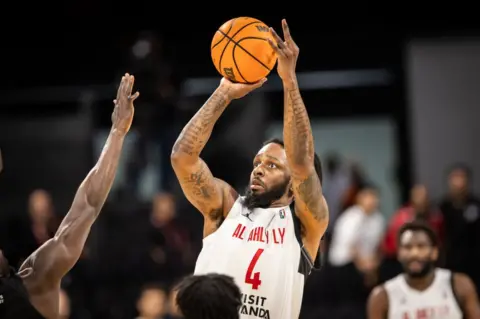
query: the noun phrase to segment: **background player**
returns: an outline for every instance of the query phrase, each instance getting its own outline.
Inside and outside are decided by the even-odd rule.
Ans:
[[[185,319],[238,319],[239,315],[238,311],[242,303],[242,296],[239,287],[235,283],[232,277],[219,274],[208,274],[196,276],[194,275],[186,278],[180,283],[176,289],[178,289],[176,300],[178,306]]]
[[[5,319],[57,318],[59,310],[60,285],[63,277],[76,263],[81,254],[92,225],[98,216],[108,195],[115,176],[125,137],[132,123],[134,112],[133,102],[139,96],[138,92],[131,96],[134,80],[133,76],[127,74],[122,79],[114,102],[115,106],[112,116],[112,128],[101,155],[97,163],[87,176],[78,189],[69,212],[65,216],[54,237],[45,243],[24,261],[18,273],[9,268],[6,260],[0,253],[0,264],[4,265],[0,274],[0,295],[2,299],[0,306],[0,318]]]
[[[284,143],[278,140],[266,144],[254,158],[249,187],[244,197],[239,197],[236,191],[224,181],[214,178],[206,164],[199,156],[212,132],[214,125],[231,100],[238,99],[262,85],[265,81],[251,85],[232,83],[224,78],[215,92],[184,128],[173,148],[171,160],[175,172],[186,197],[204,216],[204,236],[203,247],[196,264],[195,274],[220,273],[231,275],[241,288],[243,304],[240,310],[241,318],[266,317],[281,319],[298,318],[302,300],[305,276],[309,274],[316,258],[321,238],[328,225],[328,209],[322,193],[320,160],[315,156],[312,132],[307,112],[299,91],[295,70],[299,49],[292,39],[286,21],[282,21],[285,42],[271,29],[278,43],[269,42],[278,54],[278,73],[283,82],[284,90]],[[228,153],[224,161],[228,164]]]
[[[453,273],[448,270],[434,267],[438,257],[437,236],[431,228],[421,223],[415,222],[406,224],[400,229],[398,237],[398,258],[405,272],[388,281],[384,285],[376,287],[372,292],[369,298],[367,309],[369,319],[407,319],[430,318],[453,319],[480,319],[480,309],[477,294],[470,278],[463,274]]]

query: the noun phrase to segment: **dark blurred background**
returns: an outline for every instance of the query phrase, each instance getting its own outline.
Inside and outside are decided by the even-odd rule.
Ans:
[[[32,24],[27,31],[12,27],[4,42],[0,102],[0,143],[5,167],[0,179],[0,246],[15,267],[52,235],[69,207],[77,188],[99,156],[111,124],[110,119],[117,84],[125,71],[136,75],[136,88],[140,91],[133,128],[128,136],[114,188],[91,234],[83,256],[63,282],[62,309],[65,318],[177,318],[170,288],[178,279],[191,272],[201,247],[202,219],[181,193],[169,163],[170,149],[184,125],[214,90],[220,79],[211,61],[209,47],[215,30],[227,20],[240,15],[254,16],[280,31],[281,15],[266,15],[242,12],[236,15],[221,14],[187,17],[195,8],[187,7],[175,14],[148,12],[149,6],[139,5],[144,16],[114,18],[114,12],[124,9],[87,1],[64,5],[65,28],[50,19],[55,31],[41,31]],[[322,246],[323,270],[312,274],[307,284],[301,318],[358,318],[364,311],[365,299],[371,287],[397,274],[395,234],[401,224],[411,219],[426,219],[443,240],[441,266],[468,273],[480,287],[480,205],[475,194],[479,192],[480,154],[477,139],[480,134],[480,32],[476,27],[420,21],[383,24],[377,19],[354,20],[320,10],[316,14],[287,16],[293,36],[301,50],[297,70],[303,97],[311,118],[316,147],[324,164],[324,191],[331,211],[331,224]],[[282,134],[283,95],[275,71],[264,88],[236,102],[223,114],[203,155],[214,174],[241,191],[247,185],[252,159],[264,139]],[[352,231],[359,240],[374,228],[346,229],[336,220],[347,217],[351,209],[361,209],[376,230],[374,239],[364,246],[368,266],[341,253],[352,247],[341,247],[334,234]]]

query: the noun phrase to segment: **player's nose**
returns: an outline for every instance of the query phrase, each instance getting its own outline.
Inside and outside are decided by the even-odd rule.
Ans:
[[[257,168],[256,166],[253,172],[253,175],[256,177],[260,177],[264,176],[264,171],[262,167],[262,165],[258,165]]]

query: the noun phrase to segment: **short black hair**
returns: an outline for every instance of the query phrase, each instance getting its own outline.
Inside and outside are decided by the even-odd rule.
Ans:
[[[323,181],[323,179],[322,164],[320,158],[317,153],[314,153],[314,165],[318,178],[319,176],[320,183],[324,182]],[[263,146],[267,145],[271,143],[277,144],[283,147],[284,149],[284,142],[282,139],[278,138],[273,138],[266,140],[263,144]]]
[[[400,246],[400,241],[403,234],[407,231],[418,232],[422,232],[426,234],[430,241],[432,246],[437,247],[438,247],[438,238],[435,232],[429,225],[424,222],[420,221],[414,221],[405,224],[400,228],[398,232],[397,239],[398,246]]]
[[[181,281],[175,289],[177,290],[176,302],[182,315],[187,319],[239,319],[239,309],[242,304],[241,297],[242,296],[239,288],[235,283],[232,277],[220,274],[212,273],[211,274],[190,276]]]

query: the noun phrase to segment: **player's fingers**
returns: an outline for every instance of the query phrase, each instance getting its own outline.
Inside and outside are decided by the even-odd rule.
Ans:
[[[119,85],[117,92],[117,99],[123,91],[123,88],[125,77],[123,76]]]
[[[128,80],[127,86],[126,88],[126,92],[128,95],[132,95],[131,94],[133,88],[134,82],[134,77],[133,75],[129,75]]]
[[[281,49],[285,48],[285,46],[284,42],[279,36],[273,28],[270,28],[270,31],[273,36],[275,39],[279,48]]]
[[[140,93],[137,91],[134,95],[130,95],[129,98],[132,102],[133,101],[139,97]]]
[[[289,44],[293,43],[293,37],[292,39],[291,34],[288,25],[285,19],[282,20],[282,25],[284,37],[286,43]]]
[[[276,52],[278,56],[285,56],[285,55],[282,50],[278,47],[279,46],[272,41],[272,40],[267,38],[267,41],[275,52]]]

